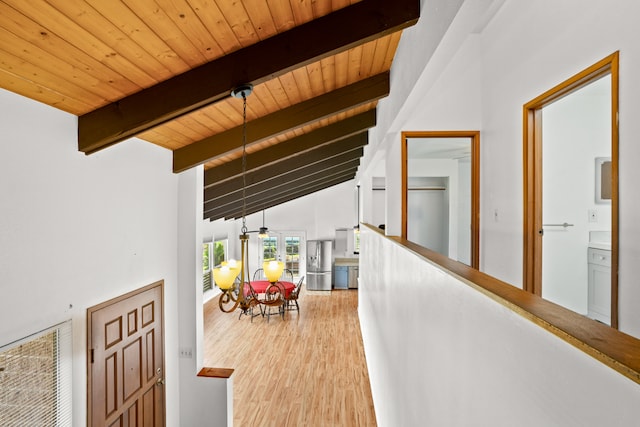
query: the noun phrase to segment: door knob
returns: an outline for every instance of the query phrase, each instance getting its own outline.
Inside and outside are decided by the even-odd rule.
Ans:
[[[162,378],[158,378],[156,382],[156,385],[160,386],[165,384],[165,380]]]

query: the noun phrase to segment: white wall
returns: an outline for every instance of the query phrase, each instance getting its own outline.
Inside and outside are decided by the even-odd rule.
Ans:
[[[73,319],[73,425],[86,424],[86,308],[164,278],[166,367],[168,427],[179,425],[178,401],[177,318],[177,177],[172,174],[172,157],[169,151],[138,140],[129,140],[87,157],[77,150],[77,118],[73,116],[0,89],[0,127],[2,131],[0,146],[0,189],[2,209],[0,227],[0,346],[68,319]]]
[[[387,189],[387,234],[400,234],[400,139],[399,130],[436,130],[481,129],[480,242],[481,270],[517,286],[522,286],[522,199],[522,105],[615,51],[620,50],[620,209],[619,310],[621,331],[640,337],[640,288],[634,284],[640,273],[640,198],[638,194],[640,146],[635,140],[640,131],[637,100],[640,93],[640,81],[636,77],[640,68],[640,46],[637,42],[640,31],[636,23],[640,2],[624,0],[612,4],[596,0],[536,1],[508,0],[465,0],[447,30],[442,41],[424,68],[407,72],[405,67],[423,67],[413,57],[423,55],[423,38],[438,37],[438,30],[430,34],[428,24],[431,16],[440,12],[424,1],[422,17],[417,25],[404,32],[392,68],[391,96],[378,103],[378,127],[370,133],[371,141],[357,179],[367,176],[367,169],[379,150],[385,150]],[[418,80],[397,80],[406,75],[419,76]],[[412,92],[405,93],[407,85],[412,85]]]
[[[364,227],[361,233],[362,247],[360,256],[359,315],[378,425],[382,427],[409,426],[458,426],[527,427],[554,426],[571,427],[636,425],[640,415],[640,387],[634,382],[600,363],[588,355],[478,291],[473,287],[374,231]]]
[[[233,425],[233,379],[197,377],[198,372],[203,368],[204,348],[203,331],[202,252],[203,224],[201,220],[203,213],[203,166],[180,173],[179,180],[178,230],[179,291],[178,295],[179,317],[178,322],[179,339],[177,347],[167,348],[167,351],[177,353],[182,350],[193,357],[179,357],[180,383],[180,418],[179,423],[180,427],[221,426]]]

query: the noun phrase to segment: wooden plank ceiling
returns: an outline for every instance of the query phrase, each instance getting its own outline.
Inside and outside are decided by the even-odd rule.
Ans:
[[[375,125],[376,102],[389,94],[389,72],[402,30],[416,23],[419,16],[419,0],[168,0],[0,0],[0,87],[78,116],[78,149],[88,155],[134,136],[173,151],[175,173],[200,165],[205,167],[204,218],[235,218],[258,211],[354,178],[367,138],[367,130]],[[246,157],[243,174],[242,100],[229,96],[232,89],[247,82],[255,87],[247,98]]]

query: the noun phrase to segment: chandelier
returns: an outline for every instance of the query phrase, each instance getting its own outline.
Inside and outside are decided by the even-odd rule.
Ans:
[[[267,229],[264,225],[264,209],[263,213],[263,226],[258,230],[249,231],[246,225],[246,166],[247,120],[246,116],[247,106],[247,97],[253,92],[253,86],[249,83],[238,87],[231,91],[231,96],[242,99],[243,103],[242,144],[243,149],[242,154],[242,224],[241,233],[239,237],[241,245],[241,261],[230,260],[213,269],[213,278],[215,283],[222,292],[219,298],[219,307],[224,312],[231,312],[240,308],[244,314],[252,313],[252,308],[261,304],[270,305],[284,298],[284,290],[277,283],[284,268],[284,263],[280,261],[268,261],[263,264],[265,274],[270,283],[262,297],[257,294],[251,284],[248,260],[249,259],[248,250],[249,234],[259,232],[261,236],[267,234]]]

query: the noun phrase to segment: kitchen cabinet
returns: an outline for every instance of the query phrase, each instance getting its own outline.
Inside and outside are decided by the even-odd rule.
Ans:
[[[334,289],[348,289],[349,281],[349,266],[334,266]]]
[[[358,258],[352,257],[345,258],[335,258],[334,263],[334,289],[358,289],[359,263]]]
[[[358,288],[358,284],[359,268],[358,266],[349,266],[348,269],[348,288],[351,289],[356,289]]]
[[[588,248],[588,317],[599,321],[608,325],[610,324],[611,296],[611,251],[593,248]]]

